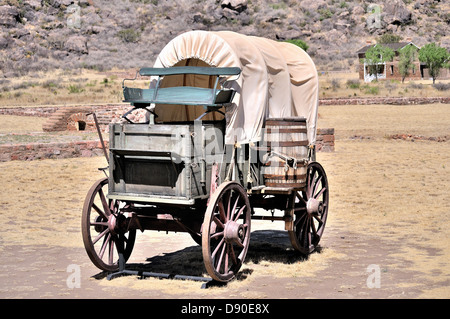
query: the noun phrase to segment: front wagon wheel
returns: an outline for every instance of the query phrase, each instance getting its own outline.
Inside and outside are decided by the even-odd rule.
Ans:
[[[323,234],[328,214],[329,200],[329,188],[326,174],[322,166],[318,162],[313,162],[308,165],[306,179],[306,186],[304,191],[299,191],[295,193],[294,206],[294,230],[288,232],[293,247],[302,253],[309,254],[315,250]]]
[[[108,178],[97,180],[88,192],[84,203],[82,215],[82,235],[85,248],[88,255],[94,265],[100,269],[106,271],[117,271],[119,268],[118,260],[119,256],[119,252],[123,252],[125,262],[129,258],[134,246],[136,235],[136,229],[128,231],[126,227],[125,218],[121,212],[124,204],[117,200],[107,199]]]
[[[202,228],[202,252],[205,266],[208,273],[214,280],[221,282],[227,282],[231,280],[235,277],[243,263],[248,250],[250,239],[250,233],[251,211],[249,199],[244,189],[240,184],[233,182],[227,182],[220,185],[211,197],[210,202],[207,208]]]

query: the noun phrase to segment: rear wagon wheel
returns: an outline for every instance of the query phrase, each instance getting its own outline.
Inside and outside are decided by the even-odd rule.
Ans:
[[[295,193],[294,206],[294,230],[288,232],[293,247],[297,250],[305,254],[309,254],[315,250],[323,234],[328,214],[329,200],[329,188],[326,174],[322,166],[318,162],[313,162],[308,165],[306,179],[306,186],[305,191],[299,191]]]
[[[119,268],[118,260],[119,256],[119,252],[123,252],[125,262],[129,258],[134,246],[136,235],[136,229],[127,231],[123,221],[125,218],[120,211],[124,204],[116,200],[108,200],[106,197],[106,192],[108,185],[108,178],[97,180],[88,192],[84,203],[82,215],[82,235],[85,248],[89,257],[95,266],[104,271],[117,271]]]

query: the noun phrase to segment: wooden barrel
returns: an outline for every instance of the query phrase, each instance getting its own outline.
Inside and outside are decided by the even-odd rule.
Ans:
[[[266,187],[292,187],[296,189],[304,188],[306,180],[306,166],[301,160],[307,158],[308,150],[308,145],[306,119],[302,117],[291,117],[287,118],[271,118],[266,120],[265,135],[265,142],[270,151],[287,157],[294,158],[298,160],[297,168],[290,167],[287,171],[285,167],[286,161],[282,158],[276,155],[272,155],[265,164],[264,171],[264,182]]]

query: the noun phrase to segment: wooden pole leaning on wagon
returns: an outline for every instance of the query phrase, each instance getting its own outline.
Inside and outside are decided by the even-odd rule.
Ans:
[[[93,113],[89,113],[86,115],[93,115],[94,121],[96,128],[100,141],[105,158],[109,166],[109,158],[108,154],[101,132],[95,112],[91,112]],[[108,166],[104,168],[100,168],[98,169],[102,171],[106,174],[104,175],[107,175],[106,172],[105,172],[108,167]]]

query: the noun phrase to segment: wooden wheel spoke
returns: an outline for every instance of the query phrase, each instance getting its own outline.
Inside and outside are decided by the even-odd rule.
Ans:
[[[108,218],[111,214],[111,211],[109,205],[107,203],[106,198],[104,194],[102,189],[100,189],[98,193],[100,197],[104,211],[105,214]]]
[[[221,232],[217,232],[211,235],[210,238],[213,239],[217,237],[223,236],[224,234],[224,233],[222,230]]]
[[[311,232],[308,232],[307,235],[307,242],[305,243],[305,247],[306,247],[310,248],[312,244],[312,237]]]
[[[303,215],[295,219],[294,224],[295,227],[296,225],[296,228],[301,221],[301,225],[303,225],[306,219],[307,215],[305,212],[304,214],[301,214]]]
[[[98,241],[99,240],[105,236],[105,235],[109,233],[109,229],[108,228],[106,229],[101,233],[93,240],[92,239],[92,244],[94,244],[95,245]]]
[[[319,224],[319,228],[323,223],[323,222],[321,218],[319,216],[315,215],[313,217]]]
[[[222,262],[226,248],[227,244],[225,243],[222,247],[219,259],[216,265],[216,271],[219,272],[220,272],[220,269],[222,265]],[[223,270],[226,271],[226,269]]]
[[[110,240],[109,243],[109,258],[108,260],[109,264],[113,264],[114,262],[114,240]]]
[[[224,222],[228,221],[227,220],[227,219],[224,206],[223,207],[223,202],[221,201],[219,201],[217,205],[218,207],[220,219]]]
[[[233,264],[236,265],[238,264],[235,253],[233,246],[234,245],[230,245],[230,247],[229,247],[231,259]]]
[[[231,190],[228,195],[227,211],[226,220],[227,222],[230,218],[230,214],[231,202],[231,196],[232,198]]]
[[[224,271],[225,273],[228,272],[229,266],[229,246],[231,245],[227,244],[225,245],[226,247],[225,258],[224,263],[225,261],[224,267]]]
[[[99,222],[93,221],[95,222],[90,222],[90,226],[106,226],[107,228],[108,224],[107,222]]]
[[[238,212],[233,220],[234,221],[236,222],[242,214],[244,210],[245,208],[246,210],[246,205],[245,205],[243,206],[242,206]]]
[[[106,249],[110,243],[111,234],[107,234],[109,235],[105,237],[100,249],[99,253],[99,257],[102,258],[103,258],[104,254],[106,250]]]
[[[320,197],[326,190],[326,187],[324,187],[317,193],[318,194],[313,197],[316,198],[316,199]]]
[[[215,216],[214,216],[213,220],[215,224],[223,229],[225,228],[224,224],[223,224],[221,220],[220,222],[220,219]]]
[[[238,247],[243,248],[245,247],[244,244],[240,242],[237,242],[235,243]]]
[[[310,228],[314,234],[315,235],[317,235],[317,230],[315,224],[313,220],[310,220]]]
[[[305,239],[305,247],[309,247],[309,246],[311,242],[311,232],[309,231],[310,227],[310,220],[309,218],[303,230],[304,235]]]
[[[299,200],[300,201],[305,205],[306,205],[306,200],[305,200],[300,192],[296,192],[296,196]]]
[[[322,179],[322,176],[318,176],[320,177],[316,178],[314,184],[313,188],[310,199],[311,197],[316,198],[318,198],[313,194],[316,194],[317,188],[319,184],[321,179]]]
[[[229,216],[228,220],[234,220],[233,217],[234,214],[236,210],[239,199],[239,198],[238,196],[233,206],[230,217]]]
[[[92,203],[92,209],[93,207],[95,211],[101,216],[107,220],[108,220],[108,216],[106,215],[104,211],[103,211],[94,203]]]
[[[212,259],[214,259],[216,254],[222,245],[224,244],[225,240],[226,239],[222,238],[218,245],[216,247],[211,255]]]
[[[312,194],[313,185],[314,181],[315,171],[316,170],[312,169],[309,175],[309,183],[307,185],[308,189],[308,193],[307,194],[308,198],[311,198]]]

